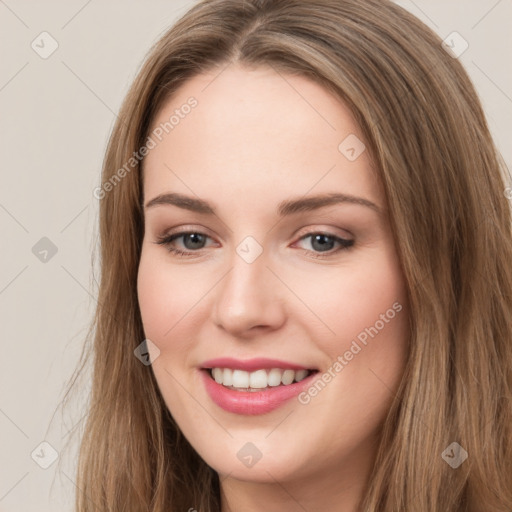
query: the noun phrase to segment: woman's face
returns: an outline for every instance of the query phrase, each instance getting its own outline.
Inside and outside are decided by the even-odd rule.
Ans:
[[[232,65],[223,70],[197,76],[184,85],[154,120],[151,148],[144,164],[145,233],[138,277],[138,294],[145,333],[153,348],[153,370],[165,402],[182,431],[201,457],[221,475],[262,482],[320,478],[324,483],[328,475],[363,474],[371,468],[379,430],[403,373],[408,343],[408,314],[404,282],[385,211],[385,197],[362,142],[362,134],[347,108],[323,88],[303,77],[284,75],[266,67],[250,70]],[[187,252],[181,256],[170,249]]]

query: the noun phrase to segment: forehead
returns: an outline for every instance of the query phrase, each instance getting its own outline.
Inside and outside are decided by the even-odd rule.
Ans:
[[[162,108],[152,123],[151,133],[160,128],[161,141],[154,137],[156,145],[144,159],[144,197],[149,198],[168,189],[211,198],[214,191],[217,197],[221,191],[229,192],[230,197],[243,195],[249,204],[253,199],[279,201],[286,197],[301,194],[340,191],[346,193],[370,196],[377,202],[380,195],[379,185],[367,151],[363,151],[356,160],[347,158],[344,141],[348,140],[359,151],[362,146],[362,134],[347,106],[319,84],[301,76],[285,74],[270,67],[244,68],[233,65],[195,76],[183,85]],[[190,97],[196,102],[193,108],[184,107],[190,103]]]

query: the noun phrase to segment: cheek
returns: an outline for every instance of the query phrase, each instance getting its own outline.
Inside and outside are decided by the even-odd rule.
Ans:
[[[156,341],[170,338],[176,329],[177,324],[205,294],[208,288],[207,283],[204,279],[200,278],[185,265],[183,269],[170,268],[167,254],[163,251],[155,251],[153,247],[143,248],[138,271],[137,286],[138,300],[145,332],[148,338],[154,337]]]
[[[190,308],[197,291],[197,287],[191,287],[184,275],[179,272],[169,272],[168,266],[160,254],[156,254],[143,250],[139,266],[137,282],[137,289],[139,305],[145,336],[155,343],[164,355],[170,340],[176,340],[176,332],[179,328],[179,319],[184,317]],[[179,348],[173,346],[173,350]]]
[[[202,292],[198,288],[198,283],[194,281],[194,287],[190,283],[190,277],[187,272],[171,271],[165,254],[153,251],[151,247],[142,251],[137,280],[137,289],[139,305],[145,336],[159,348],[159,355],[152,365],[153,372],[168,408],[174,412],[184,410],[187,399],[180,392],[181,388],[176,383],[176,378],[181,381],[180,373],[187,367],[187,360],[192,345],[194,330],[190,328],[190,320],[193,306]]]
[[[409,334],[407,294],[403,277],[394,253],[382,252],[373,259],[331,278],[326,285],[321,299],[317,298],[314,307],[323,321],[335,333],[328,336],[322,336],[322,349],[328,356],[330,367],[336,376],[333,388],[343,394],[349,390],[351,395],[359,401],[368,398],[371,404],[377,396],[382,398],[390,394],[388,389],[396,386],[402,375],[407,355]],[[312,297],[318,297],[319,288]],[[336,361],[340,364],[333,368]]]
[[[146,336],[153,341],[159,340],[171,326],[171,319],[169,313],[174,311],[177,301],[173,300],[172,288],[169,283],[165,273],[161,273],[159,264],[153,264],[143,251],[138,272],[137,288],[139,305],[145,333]]]
[[[340,340],[351,340],[360,335],[362,341],[375,324],[380,333],[400,330],[406,307],[406,291],[402,274],[394,253],[387,254],[385,249],[362,259],[356,264],[334,271],[330,268],[323,279],[319,274],[314,279],[302,280],[302,288],[295,288],[306,297],[310,308],[330,331],[331,336],[321,336],[326,340],[331,339],[328,352],[332,353],[341,350]]]
[[[178,265],[169,262],[169,256],[166,251],[156,250],[149,245],[143,247],[138,271],[137,284],[138,300],[145,337],[153,342],[158,348],[160,352],[152,367],[156,378],[167,402],[171,395],[176,395],[170,391],[181,390],[172,376],[181,380],[185,375],[191,375],[190,371],[197,363],[197,347],[200,337],[199,333],[209,315],[208,304],[208,295],[218,279],[218,275],[206,265]]]

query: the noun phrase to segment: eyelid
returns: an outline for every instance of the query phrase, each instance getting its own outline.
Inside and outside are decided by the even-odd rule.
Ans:
[[[310,227],[301,229],[294,233],[293,237],[302,238],[307,235],[318,234],[323,234],[327,236],[330,236],[347,240],[354,238],[354,235],[345,229],[338,228],[331,226],[327,227],[311,228]],[[339,234],[339,231],[344,231],[347,235]]]
[[[213,240],[212,236],[205,232],[197,229],[190,229],[184,228],[183,230],[175,231],[170,231],[165,233],[161,235],[156,235],[157,242],[154,243],[165,246],[168,245],[176,239],[189,234],[196,234],[204,236],[206,238]],[[204,248],[193,251],[191,250],[185,250],[184,252],[199,254]]]
[[[291,237],[296,238],[302,238],[307,235],[318,234],[323,234],[327,236],[330,236],[347,240],[350,240],[354,235],[347,230],[342,230],[348,234],[349,239],[344,235],[333,232],[333,230],[339,230],[341,229],[330,226],[325,228],[302,228],[294,233]],[[168,238],[175,235],[181,235],[193,233],[204,235],[213,239],[215,238],[207,228],[198,228],[193,225],[180,226],[177,231],[170,230],[163,233],[165,234],[158,236],[159,239]]]
[[[318,252],[306,249],[300,249],[315,259],[327,259],[335,257],[342,251],[352,248],[355,242],[355,238],[347,238],[337,235],[326,229],[310,229],[304,232],[299,231],[293,238],[297,238],[294,245],[306,239],[315,235],[322,235],[332,238],[340,247],[323,252]],[[201,253],[205,248],[195,250],[185,249],[171,248],[170,245],[174,240],[189,234],[197,234],[207,238],[214,239],[208,234],[198,229],[194,229],[189,226],[185,226],[176,231],[171,231],[157,237],[157,244],[165,246],[170,253],[174,253],[176,256],[184,258],[192,258],[201,256]]]
[[[163,236],[167,237],[179,234],[183,234],[194,233],[205,235],[213,238],[209,229],[202,227],[198,227],[195,225],[183,225],[178,228],[174,229],[170,229],[164,232]]]

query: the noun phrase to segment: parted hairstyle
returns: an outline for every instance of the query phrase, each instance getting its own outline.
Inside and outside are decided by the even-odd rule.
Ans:
[[[142,365],[133,351],[145,339],[137,297],[137,275],[144,229],[144,214],[141,206],[143,159],[119,177],[119,171],[146,142],[154,118],[176,90],[193,76],[235,64],[251,68],[268,65],[280,73],[301,75],[325,87],[349,107],[364,134],[365,143],[384,188],[386,203],[410,303],[410,348],[403,378],[383,426],[375,465],[359,509],[365,512],[506,512],[512,511],[512,235],[505,166],[493,142],[477,94],[461,63],[443,48],[441,38],[404,9],[386,0],[206,0],[196,3],[150,50],[122,105],[106,150],[102,175],[103,188],[100,196],[99,235],[101,272],[96,313],[76,376],[92,363],[92,386],[79,454],[76,507],[77,512],[178,512],[194,508],[201,512],[220,512],[220,488],[218,474],[202,460],[185,438],[164,403],[150,366]],[[454,441],[469,455],[457,469],[446,463],[441,454]]]

